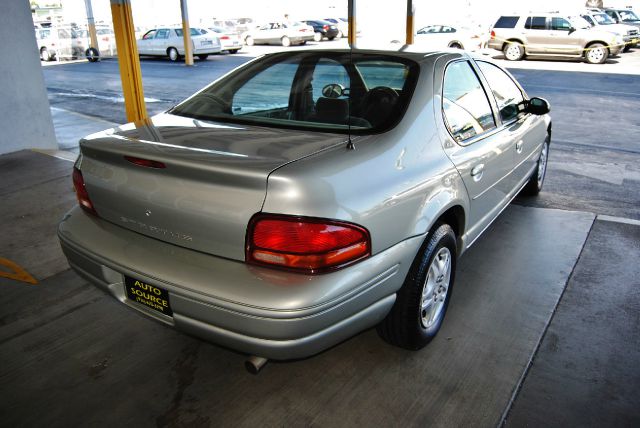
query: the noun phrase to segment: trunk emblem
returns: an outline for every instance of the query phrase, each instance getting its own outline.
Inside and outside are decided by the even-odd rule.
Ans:
[[[151,214],[151,211],[147,209],[145,212],[145,214],[148,218]]]

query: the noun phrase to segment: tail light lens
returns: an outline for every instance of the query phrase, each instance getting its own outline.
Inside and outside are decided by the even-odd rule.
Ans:
[[[329,29],[329,26],[327,25],[323,25],[323,30],[325,30],[325,31]]]
[[[496,36],[495,31],[492,30],[490,34],[491,38],[494,39],[495,39]]]
[[[221,36],[220,39],[223,40],[229,40],[230,38],[231,37],[224,35],[226,36]]]
[[[126,160],[136,165],[149,168],[160,169],[166,168],[166,166],[163,162],[130,156],[123,156]]]
[[[87,212],[93,215],[98,216],[98,215],[89,197],[81,171],[76,167],[74,167],[72,176],[77,198],[80,206]]]
[[[371,252],[370,235],[364,227],[349,223],[324,219],[280,215],[258,214],[250,222],[247,233],[246,262],[256,264],[282,268],[310,274],[321,273],[342,268],[369,256]]]

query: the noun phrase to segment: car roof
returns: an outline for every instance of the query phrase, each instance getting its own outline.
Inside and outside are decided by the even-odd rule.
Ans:
[[[391,44],[387,49],[359,47],[354,48],[353,50],[347,49],[306,49],[291,51],[282,51],[266,54],[265,56],[294,54],[299,53],[348,53],[350,52],[363,54],[382,55],[392,56],[409,59],[418,62],[432,61],[439,57],[447,55],[456,54],[462,58],[477,58],[471,55],[466,52],[459,49],[450,48],[440,49],[427,49],[414,45]]]

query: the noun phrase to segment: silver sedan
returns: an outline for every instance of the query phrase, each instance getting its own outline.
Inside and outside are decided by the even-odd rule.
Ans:
[[[178,61],[180,57],[185,55],[183,32],[182,27],[168,27],[166,28],[159,28],[151,30],[144,34],[142,38],[137,41],[137,46],[139,55],[166,56],[172,61]],[[211,54],[216,54],[221,52],[220,40],[215,36],[201,33],[198,29],[191,28],[190,33],[193,51],[193,55],[204,61]]]
[[[275,359],[289,359],[310,356],[375,325],[384,340],[407,349],[420,349],[434,338],[442,324],[455,280],[456,262],[520,191],[537,195],[544,182],[551,132],[548,102],[529,97],[509,73],[492,63],[460,51],[430,52],[404,51],[335,50],[282,52],[263,56],[240,67],[164,113],[146,122],[132,123],[84,138],[72,175],[79,203],[60,223],[58,234],[69,263],[79,274],[127,306],[175,328],[248,354]]]

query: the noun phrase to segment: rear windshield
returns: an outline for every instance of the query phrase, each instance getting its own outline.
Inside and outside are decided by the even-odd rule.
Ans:
[[[503,16],[498,19],[499,20],[495,23],[494,28],[515,28],[519,18],[518,16]]]
[[[350,129],[353,133],[360,134],[382,132],[396,125],[402,117],[414,90],[419,68],[417,64],[410,60],[382,54],[319,52],[281,53],[273,54],[252,62],[219,80],[169,111],[173,114],[207,120],[275,127],[293,128],[345,133]]]

